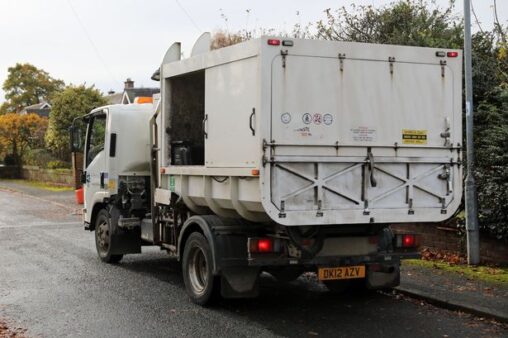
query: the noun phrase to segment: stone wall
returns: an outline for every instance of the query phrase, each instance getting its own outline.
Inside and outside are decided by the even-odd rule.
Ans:
[[[74,186],[74,178],[71,169],[46,169],[40,168],[36,166],[22,166],[20,178],[30,180],[40,181],[42,182],[65,186]]]
[[[403,224],[393,225],[391,229],[418,234],[421,236],[421,243],[422,247],[466,255],[466,240],[465,236],[461,236],[454,223],[435,224],[429,223],[419,223],[415,224]],[[487,263],[503,265],[508,266],[508,242],[491,238],[484,235],[480,234],[480,253],[482,262]]]
[[[8,166],[0,165],[0,178],[9,178],[7,179],[19,178],[20,173],[19,172],[19,168],[16,166]]]

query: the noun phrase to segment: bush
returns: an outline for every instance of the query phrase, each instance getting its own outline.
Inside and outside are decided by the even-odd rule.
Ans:
[[[50,169],[68,169],[72,166],[67,162],[66,162],[59,160],[54,160],[47,163],[47,168]]]
[[[17,156],[10,154],[6,154],[4,158],[4,164],[7,165],[18,165],[19,163],[19,158]]]
[[[508,143],[508,88],[500,85],[487,101],[480,102],[475,115],[475,143],[476,161],[475,174],[477,181],[479,208],[479,216],[480,228],[485,232],[499,239],[508,240]]]
[[[26,154],[24,160],[25,165],[37,166],[42,168],[46,168],[49,162],[56,160],[56,158],[52,155],[50,151],[46,149],[30,149]]]

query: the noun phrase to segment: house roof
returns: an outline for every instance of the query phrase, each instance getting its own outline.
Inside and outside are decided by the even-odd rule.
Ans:
[[[112,94],[105,96],[106,100],[107,100],[108,104],[120,104],[122,103],[123,93],[115,93],[113,94]]]
[[[22,110],[21,114],[31,114],[31,113],[39,115],[41,117],[49,117],[51,111],[49,108],[43,109],[28,109],[28,108],[24,110],[24,113]]]
[[[126,88],[124,92],[128,98],[129,102],[122,102],[125,103],[134,103],[135,98],[138,97],[152,97],[152,95],[160,92],[160,88]]]
[[[41,102],[36,104],[34,104],[26,107],[21,111],[25,110],[32,109],[50,109],[51,107],[51,105],[49,103],[45,102]]]
[[[48,117],[50,113],[51,109],[51,105],[49,103],[45,102],[42,102],[28,106],[24,108],[20,111],[20,114],[23,115],[31,113],[34,113],[42,117]]]

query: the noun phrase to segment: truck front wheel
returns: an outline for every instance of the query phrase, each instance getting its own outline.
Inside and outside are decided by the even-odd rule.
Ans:
[[[112,254],[112,234],[113,230],[111,222],[111,218],[109,212],[103,209],[98,212],[96,219],[95,228],[95,239],[97,252],[99,257],[103,262],[110,263],[118,263],[122,259],[123,255],[119,254]]]
[[[190,235],[186,242],[184,249],[182,262],[183,264],[182,268],[185,287],[188,294],[193,302],[200,305],[205,305],[218,296],[220,288],[220,281],[219,277],[213,275],[212,264],[212,255],[210,247],[205,237],[200,233],[195,232]]]

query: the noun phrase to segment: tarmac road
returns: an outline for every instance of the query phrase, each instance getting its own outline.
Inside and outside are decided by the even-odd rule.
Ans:
[[[93,234],[84,231],[71,201],[68,206],[23,194],[0,189],[0,321],[7,321],[10,325],[27,329],[26,335],[33,337],[157,337],[165,336],[218,337],[324,336],[457,337],[504,336],[507,332],[485,320],[468,315],[444,310],[399,295],[376,293],[362,296],[337,296],[330,293],[313,278],[302,278],[291,284],[278,283],[268,276],[262,278],[261,297],[251,300],[223,301],[214,307],[204,308],[191,304],[186,295],[179,267],[164,252],[154,248],[147,248],[145,254],[126,256],[119,265],[102,264],[96,257]]]

